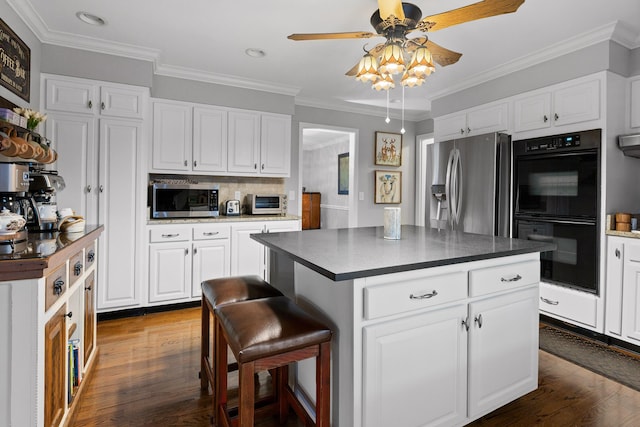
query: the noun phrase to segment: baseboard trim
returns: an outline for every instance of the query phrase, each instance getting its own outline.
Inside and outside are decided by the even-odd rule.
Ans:
[[[187,308],[199,307],[202,303],[199,301],[192,301],[188,302],[164,305],[146,307],[142,307],[109,312],[97,313],[97,320],[100,321],[117,319],[129,317],[143,316],[148,314],[153,313],[177,310]]]

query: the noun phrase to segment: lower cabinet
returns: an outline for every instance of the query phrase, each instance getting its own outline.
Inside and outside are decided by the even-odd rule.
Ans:
[[[640,345],[640,241],[631,238],[607,236],[606,309],[605,334],[627,341],[636,345]]]
[[[66,409],[65,388],[65,364],[67,359],[66,330],[66,305],[62,305],[45,325],[45,339],[44,394],[45,398],[44,405],[44,427],[59,426]]]
[[[184,242],[175,242],[152,244],[149,250],[149,279],[150,283],[149,294],[149,302],[174,301],[189,298],[191,294],[191,256],[190,249],[191,243],[188,241]]]

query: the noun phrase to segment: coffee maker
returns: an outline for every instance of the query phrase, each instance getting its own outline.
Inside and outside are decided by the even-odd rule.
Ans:
[[[0,163],[0,210],[5,209],[22,216],[26,219],[28,213],[27,209],[28,205],[25,201],[28,197],[28,191],[30,183],[30,173],[27,165],[12,163]],[[26,224],[23,228],[9,238],[5,239],[0,239],[0,254],[19,252],[26,250],[27,242],[27,231]]]
[[[65,185],[64,179],[58,175],[57,171],[40,169],[33,168],[30,174],[30,183],[28,192],[31,201],[30,206],[32,211],[32,215],[26,218],[28,230],[41,231],[53,231],[57,230],[57,206],[55,200],[55,193],[64,189]]]

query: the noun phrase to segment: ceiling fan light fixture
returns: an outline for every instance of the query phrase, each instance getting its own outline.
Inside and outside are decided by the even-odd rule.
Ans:
[[[402,77],[401,82],[402,86],[409,87],[421,86],[424,82],[425,81],[424,77],[416,75],[415,73],[411,72],[411,70],[406,70],[408,71],[405,71]]]
[[[426,46],[420,46],[414,51],[408,70],[412,72],[415,76],[420,77],[424,77],[429,75],[436,70],[433,64],[432,55]]]
[[[398,42],[390,42],[385,47],[381,56],[379,64],[379,72],[385,74],[398,74],[403,72],[405,68],[404,54],[403,49]]]
[[[358,81],[365,82],[369,81],[374,82],[380,78],[380,74],[378,72],[378,63],[375,57],[367,52],[361,59],[358,67],[358,71],[355,77]]]
[[[395,87],[395,84],[391,75],[387,74],[384,74],[380,76],[380,77],[374,84],[373,82],[372,88],[378,91],[383,90],[387,90],[391,89]]]

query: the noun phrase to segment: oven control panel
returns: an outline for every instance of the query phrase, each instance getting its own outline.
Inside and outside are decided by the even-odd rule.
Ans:
[[[580,146],[580,134],[573,134],[569,135],[565,135],[547,138],[533,141],[527,142],[526,147],[526,152],[553,150],[565,148],[578,147]]]

